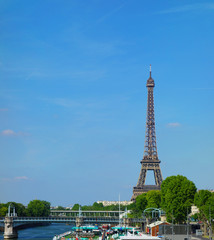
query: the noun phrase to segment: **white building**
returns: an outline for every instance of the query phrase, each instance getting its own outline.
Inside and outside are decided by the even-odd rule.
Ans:
[[[126,206],[131,204],[132,203],[134,202],[130,201],[119,201],[121,202],[117,201],[97,201],[97,203],[102,203],[103,205],[103,206],[118,205],[119,205],[119,202],[121,206],[122,205]]]
[[[191,215],[195,215],[193,214],[199,213],[199,208],[198,210],[197,206],[193,205],[191,207]]]

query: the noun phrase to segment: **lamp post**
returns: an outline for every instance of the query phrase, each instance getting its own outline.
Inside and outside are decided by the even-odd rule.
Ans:
[[[188,207],[187,209],[187,239],[189,239],[189,224],[188,211]]]
[[[174,240],[174,222],[173,219],[174,221],[173,213],[173,209],[172,211],[172,240]]]

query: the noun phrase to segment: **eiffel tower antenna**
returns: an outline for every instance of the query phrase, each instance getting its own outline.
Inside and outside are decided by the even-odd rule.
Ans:
[[[139,178],[136,187],[133,188],[133,195],[131,199],[133,201],[135,201],[136,197],[141,194],[147,192],[151,190],[160,190],[160,187],[163,180],[161,171],[160,166],[160,162],[161,162],[158,157],[156,141],[155,126],[154,104],[153,90],[155,86],[154,80],[152,79],[151,74],[151,64],[150,66],[150,76],[147,82],[146,86],[148,91],[147,106],[146,132],[145,136],[144,153],[143,158],[141,161],[141,168]],[[155,185],[145,185],[145,183],[147,171],[154,171]]]

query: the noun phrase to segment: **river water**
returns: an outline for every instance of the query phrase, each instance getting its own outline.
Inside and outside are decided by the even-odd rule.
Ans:
[[[65,232],[70,231],[73,226],[69,225],[61,224],[50,224],[52,225],[39,227],[25,229],[23,230],[18,231],[18,239],[16,240],[52,240],[54,236],[54,235],[58,234],[57,235]],[[3,235],[1,232],[0,234],[0,238],[1,240],[3,239]]]

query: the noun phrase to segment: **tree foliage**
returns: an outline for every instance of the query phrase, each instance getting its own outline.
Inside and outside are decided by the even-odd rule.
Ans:
[[[7,208],[8,208],[10,204],[15,207],[15,211],[17,214],[17,216],[24,217],[22,216],[26,216],[27,213],[26,208],[23,204],[14,202],[9,202],[6,204]]]
[[[26,216],[26,209],[24,205],[20,203],[13,202],[9,202],[5,204],[0,204],[0,215],[1,217],[5,217],[8,212],[8,208],[10,204],[11,206],[15,207],[15,211],[17,214],[17,215],[21,217]],[[13,210],[11,208],[11,214]]]
[[[160,208],[161,200],[161,192],[157,190],[152,190],[148,192],[137,196],[135,203],[132,203],[129,207],[131,210],[131,215],[128,216],[132,217],[142,217],[144,210],[148,208]],[[148,213],[146,214],[150,216],[150,213]]]
[[[80,205],[78,204],[74,204],[74,207],[73,205],[72,210],[77,211],[79,210]]]
[[[84,211],[91,211],[89,210],[94,211],[118,211],[119,209],[119,204],[113,205],[103,206],[103,204],[101,203],[94,202],[93,205],[84,205],[82,206],[78,204],[74,204],[74,207],[73,205],[72,210],[78,211],[79,209],[80,206],[81,208],[81,210]],[[129,204],[128,206],[120,205],[120,210],[123,211],[124,211],[127,206],[127,209],[131,209],[129,208]]]
[[[0,217],[5,217],[8,211],[8,207],[7,209],[6,204],[0,204]]]
[[[198,216],[201,221],[205,222],[209,222],[210,217],[212,220],[214,217],[214,194],[207,190],[199,190],[195,195],[194,201],[195,205],[199,208],[199,212]]]
[[[160,208],[161,202],[161,192],[158,190],[152,190],[148,192],[146,196],[147,201],[147,205],[146,208]]]
[[[129,214],[129,217],[142,217],[143,211],[146,209],[147,203],[146,193],[142,193],[144,194],[139,195],[136,197],[136,201],[130,205],[129,205],[131,210],[131,214]]]
[[[35,217],[46,217],[50,215],[50,203],[46,201],[37,200],[34,200],[30,201],[30,202],[27,207],[27,212],[28,216]]]
[[[196,187],[194,183],[186,178],[186,177],[180,175],[168,177],[162,182],[161,189],[161,205],[162,207],[166,212],[168,222],[173,220],[177,223],[181,223],[185,222],[187,214],[188,213],[190,213],[191,207],[192,204],[194,200],[194,196],[196,192]]]
[[[66,210],[64,207],[60,206],[59,206],[54,210]]]

